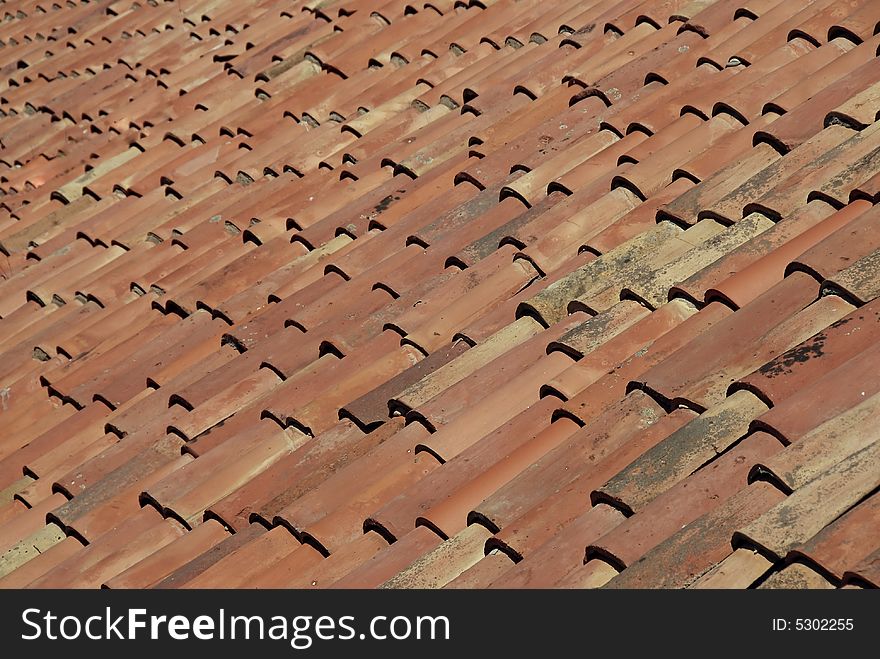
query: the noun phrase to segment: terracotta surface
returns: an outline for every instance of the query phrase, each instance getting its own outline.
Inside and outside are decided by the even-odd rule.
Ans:
[[[878,9],[873,2],[556,2],[277,2],[221,2],[133,4],[108,17],[104,5],[6,2],[0,65],[7,79],[0,108],[0,587],[137,588],[628,588],[847,588],[880,586],[877,485],[880,399],[880,281]]]

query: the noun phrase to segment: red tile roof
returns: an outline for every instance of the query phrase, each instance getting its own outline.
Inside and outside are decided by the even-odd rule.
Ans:
[[[701,0],[363,2],[359,0],[227,2],[7,2],[0,33],[0,298],[0,587],[711,587],[880,587],[880,425],[880,232],[875,230],[880,172],[880,5],[870,0],[812,2]]]

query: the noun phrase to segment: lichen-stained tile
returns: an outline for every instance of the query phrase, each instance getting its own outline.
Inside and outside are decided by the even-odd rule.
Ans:
[[[812,137],[789,153],[786,157],[780,158],[770,145],[758,144],[749,158],[727,170],[722,170],[712,178],[694,188],[694,194],[699,200],[697,218],[714,218],[727,222],[734,222],[748,214],[744,210],[749,203],[772,191],[779,184],[795,176],[796,172],[821,155],[825,154],[854,136],[854,132],[840,126],[830,126]],[[771,130],[779,119],[769,125]]]
[[[800,546],[789,552],[787,559],[805,563],[823,574],[828,575],[834,580],[842,580],[843,574],[855,567],[860,561],[868,556],[877,548],[876,531],[880,522],[880,500],[874,495],[859,503]]]
[[[683,319],[669,331],[664,333],[649,345],[638,350],[612,370],[604,374],[597,380],[595,375],[589,371],[583,374],[570,372],[576,367],[569,367],[567,374],[567,385],[570,389],[570,400],[564,405],[564,409],[586,422],[594,417],[596,413],[626,394],[630,382],[639,381],[645,372],[656,364],[661,363],[696,337],[732,314],[728,307],[716,303],[688,316],[686,312],[682,313]]]
[[[638,272],[663,266],[721,230],[720,224],[714,227],[708,224],[697,225],[686,238],[685,230],[670,222],[660,222],[653,228],[631,239],[567,275],[534,296],[522,306],[546,322],[555,322],[573,309],[604,311],[620,299],[620,293]],[[562,262],[562,253],[552,254],[549,248],[558,249],[559,235],[550,235],[534,246],[527,246],[524,251],[533,258],[539,256],[537,262],[542,270],[553,270],[547,266]],[[577,221],[591,222],[590,210],[608,207],[594,204],[583,211],[558,233],[572,233]],[[619,193],[617,198],[623,200],[625,207],[621,215],[637,204],[639,198],[624,188],[618,188],[608,196]],[[568,254],[579,252],[581,236],[572,235]]]
[[[868,207],[861,199],[849,205],[854,213],[861,211],[854,219],[793,259],[787,270],[789,272],[796,270],[813,274],[820,279],[829,279],[845,270],[860,259],[869,255],[879,247],[875,234],[871,229],[875,223],[878,211],[876,207]]]
[[[872,492],[878,486],[878,456],[880,452],[880,443],[875,442],[832,466],[809,482],[799,486],[790,496],[747,525],[742,526],[734,535],[732,542],[740,546],[755,548],[774,561],[784,558],[792,549],[807,541]]]
[[[547,345],[548,353],[558,350],[565,352],[575,359],[580,361],[583,357],[601,349],[603,345],[649,315],[649,311],[641,305],[633,301],[623,301],[604,312],[590,318],[565,334],[559,340]]]
[[[877,408],[880,396],[874,394],[863,398],[862,402],[815,427],[789,446],[785,450],[756,467],[755,476],[760,474],[786,491],[795,490],[823,475],[831,467],[844,462],[854,454],[877,442],[877,429],[863,424]]]
[[[771,485],[759,481],[745,488],[718,507],[692,522],[650,551],[641,560],[630,566],[606,584],[606,588],[680,588],[689,586],[710,569],[731,554],[731,536],[738,525],[752,521],[784,499],[785,495]]]
[[[767,130],[767,141],[783,152],[793,149],[820,131],[826,116],[841,104],[869,87],[877,81],[877,75],[871,61],[879,40],[875,37],[870,44],[866,42],[849,51],[773,100],[767,107],[773,109],[786,111],[786,115]]]
[[[868,347],[837,367],[820,374],[813,380],[801,385],[797,390],[775,404],[773,408],[756,419],[755,426],[773,434],[788,443],[797,441],[814,428],[856,406],[868,396],[872,396],[880,390],[880,382],[876,374],[876,364],[879,354],[876,348]],[[858,387],[852,388],[845,385],[852,382],[859,382]]]
[[[530,297],[535,292],[543,289],[557,281],[562,277],[561,273],[554,273],[550,275],[533,279],[530,284],[511,297],[507,298],[491,308],[487,313],[475,319],[470,323],[457,335],[475,344],[482,342],[495,333],[508,326],[511,318],[519,318],[527,317],[528,313],[520,314],[520,305]],[[584,253],[571,258],[566,265],[568,270],[575,268],[595,258],[594,254]],[[540,319],[532,318],[535,323],[543,324]]]
[[[653,270],[650,277],[642,276],[637,278],[622,291],[622,296],[639,300],[654,310],[667,300],[670,287],[675,283],[702,269],[705,265],[713,263],[733,249],[758,236],[773,225],[769,220],[757,214],[752,214],[735,225],[711,237],[684,254],[676,262]],[[683,235],[684,240],[688,238],[688,230]]]
[[[86,5],[8,25],[1,65],[12,82],[4,95],[1,241],[8,256],[0,289],[4,359],[3,521],[13,523],[61,495],[58,506],[4,556],[5,585],[317,587],[689,586],[866,586],[874,582],[869,545],[833,571],[732,547],[731,537],[792,492],[791,500],[875,441],[870,422],[878,387],[869,319],[877,292],[871,204],[876,200],[873,11],[870,3],[697,2],[513,3],[414,5],[404,0],[284,9],[269,0],[251,9],[229,3],[113,9],[109,16]],[[616,482],[662,448],[671,450],[728,407],[739,415],[717,460],[704,441],[652,480],[616,491]],[[823,352],[768,380],[761,365],[788,362],[822,337]],[[848,526],[822,524],[822,508],[800,526],[846,540]],[[593,461],[575,438],[604,436],[604,427],[618,448],[597,444]],[[723,493],[717,501],[686,496],[700,478]],[[625,409],[641,400],[660,417],[647,427]],[[55,49],[41,37],[57,38],[75,23],[69,48]],[[752,446],[778,450],[789,447],[736,462]],[[116,549],[136,544],[134,559]]]
[[[355,588],[377,588],[407,567],[420,557],[435,549],[442,543],[443,539],[425,527],[417,527],[395,543],[376,554],[342,578],[333,583],[332,588],[344,589]]]
[[[451,589],[471,589],[486,588],[511,568],[515,563],[505,554],[496,549],[491,549],[486,555],[447,584],[444,588]]]
[[[525,316],[505,326],[484,339],[478,344],[435,372],[397,394],[390,402],[393,409],[403,412],[418,408],[479,370],[484,366],[537,335],[544,328],[536,321]]]
[[[699,339],[691,346],[679,353],[678,357],[656,367],[642,377],[643,386],[669,401],[688,401],[703,409],[721,400],[730,384],[772,358],[786,351],[852,311],[852,306],[836,296],[826,296],[812,303],[816,295],[813,278],[799,277],[793,279],[797,274],[788,277]],[[714,344],[710,355],[703,346],[723,335],[727,337],[724,353]],[[675,375],[671,375],[672,363],[677,364]]]
[[[586,548],[586,560],[603,560],[619,570],[631,565],[658,544],[690,522],[718,506],[746,486],[749,469],[756,462],[781,450],[782,446],[774,437],[761,433],[753,434],[653,500],[637,513]]]
[[[47,514],[65,503],[66,497],[60,493],[56,493],[33,507],[29,507],[17,499],[11,503],[19,509],[18,513],[2,525],[3,534],[0,543],[0,552],[4,552],[45,526]]]
[[[714,407],[710,408],[648,451],[595,491],[591,496],[594,502],[607,502],[629,513],[637,512],[664,492],[711,459],[713,455],[730,447],[746,434],[752,420],[768,407],[750,394],[738,392]]]
[[[445,586],[483,558],[485,542],[491,535],[489,531],[480,525],[471,525],[445,541],[434,550],[429,552],[380,586],[384,588],[426,588],[437,589]]]
[[[834,589],[834,584],[826,579],[822,574],[802,564],[796,563],[784,567],[781,571],[772,574],[758,585],[758,589]]]
[[[14,570],[0,578],[0,589],[9,589],[24,588],[71,557],[77,556],[83,549],[82,542],[72,537],[68,537],[42,552]]]
[[[177,456],[147,474],[138,476],[133,482],[123,483],[110,479],[111,487],[105,490],[102,486],[107,483],[101,483],[81,502],[76,498],[56,510],[49,519],[64,526],[66,532],[89,542],[103,535],[114,528],[122,527],[125,520],[143,509],[139,501],[139,493],[174,470],[193,459],[189,455]],[[135,461],[129,474],[143,468],[143,463]],[[154,515],[162,517],[154,508],[147,506]]]
[[[859,130],[863,129],[878,119],[876,107],[878,96],[880,92],[880,83],[875,83],[842,104],[826,116],[826,122],[838,121]]]
[[[681,294],[695,301],[721,299],[736,308],[744,306],[781,279],[784,275],[789,264],[807,249],[841,229],[871,207],[860,200],[848,205],[835,213],[827,202],[814,200],[788,217],[786,221],[775,224],[757,238],[750,240],[709,266],[673,287],[674,295]]]
[[[613,317],[624,310],[630,318],[627,327],[615,327],[610,331],[617,334],[608,338],[603,333],[596,335],[592,333],[589,321],[582,326],[588,332],[582,332],[577,328],[548,346],[548,351],[561,350],[578,360],[555,378],[544,385],[545,391],[552,392],[566,399],[575,395],[607,374],[611,368],[622,363],[639,351],[647,348],[654,342],[693,314],[697,309],[688,302],[676,300],[661,306],[654,312],[650,314],[635,301],[624,301],[607,312],[596,317],[600,319],[608,313]]]
[[[731,390],[744,389],[757,393],[765,400],[777,405],[812,381],[870,348],[880,333],[880,299],[848,314],[821,331],[771,360],[749,375],[732,385]]]
[[[844,206],[856,186],[877,172],[880,161],[876,154],[877,133],[878,127],[871,126],[825,154],[818,157],[814,162],[799,170],[797,184],[790,178],[769,192],[744,207],[744,213],[758,211],[775,220],[779,220],[804,203],[805,199],[816,198],[828,200],[834,206]]]
[[[855,263],[836,274],[831,280],[823,285],[823,292],[836,292],[858,303],[865,303],[876,298],[880,295],[880,287],[877,276],[880,265],[880,251],[876,250],[871,253],[859,259]]]
[[[595,253],[603,254],[641,234],[652,229],[658,220],[667,219],[664,215],[657,216],[660,209],[670,201],[684,194],[694,186],[694,182],[687,177],[683,176],[675,179],[672,183],[644,202],[634,208],[608,227],[589,238],[586,248]]]

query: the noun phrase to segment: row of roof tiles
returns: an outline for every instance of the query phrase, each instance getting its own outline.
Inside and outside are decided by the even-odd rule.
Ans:
[[[564,2],[385,2],[7,3],[0,62],[10,82],[0,95],[0,234],[3,437],[0,441],[0,587],[877,587],[877,434],[878,238],[878,9],[873,2]]]

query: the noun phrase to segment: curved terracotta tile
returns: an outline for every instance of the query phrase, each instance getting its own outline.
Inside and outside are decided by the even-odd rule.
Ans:
[[[474,565],[466,570],[460,575],[448,583],[444,588],[455,589],[485,588],[491,584],[493,580],[504,573],[514,565],[510,558],[498,551],[494,551],[487,554]]]
[[[880,403],[880,396],[875,394],[866,397],[857,405],[815,427],[779,454],[756,466],[753,477],[762,477],[776,484],[782,489],[788,491],[795,490],[822,476],[827,471],[862,450],[867,450],[876,440],[877,430],[864,423],[875,411]]]
[[[772,562],[730,539],[789,492],[794,500],[873,443],[874,353],[866,323],[877,294],[871,204],[875,199],[875,6],[863,0],[812,2],[562,2],[429,3],[352,1],[338,12],[308,1],[304,12],[278,11],[274,4],[99,11],[89,4],[6,22],[0,68],[7,76],[0,176],[0,309],[1,376],[0,519],[14,530],[47,504],[51,524],[21,527],[0,566],[4,585],[321,587],[330,586],[530,587],[675,586],[855,587],[876,584],[871,554],[830,569],[791,554]],[[852,535],[822,501],[798,523],[819,540]],[[663,449],[676,455],[653,481],[626,478]],[[701,429],[720,411],[740,414],[723,439]],[[826,348],[819,358],[789,363],[818,337]],[[703,482],[719,499],[689,497],[690,484]],[[789,369],[768,381],[762,364]],[[71,48],[54,46],[69,24]]]
[[[880,301],[855,310],[808,339],[777,356],[746,377],[731,386],[732,390],[744,389],[756,392],[765,400],[778,404],[802,388],[810,381],[815,380],[854,357],[871,348],[877,335]]]
[[[787,557],[792,560],[806,563],[822,574],[831,576],[833,581],[841,579],[843,575],[876,550],[877,543],[870,533],[863,533],[856,529],[875,529],[880,519],[877,496],[870,496],[867,500],[863,501],[830,524],[802,545],[789,553]]]
[[[686,587],[694,582],[707,571],[731,554],[731,537],[737,526],[757,518],[786,497],[779,490],[766,483],[756,483],[744,489],[729,499],[725,503],[694,521],[646,554],[642,560],[626,569],[606,584],[607,588],[633,588],[640,587],[663,588],[677,588]]]
[[[782,450],[782,443],[767,434],[757,433],[748,436],[744,440],[653,500],[635,514],[587,547],[585,561],[604,560],[620,569],[636,562],[646,553],[692,521],[722,504],[731,496],[746,487],[749,471],[755,463]]]
[[[871,253],[878,247],[870,229],[876,217],[877,212],[874,207],[867,207],[865,202],[858,200],[848,206],[853,206],[851,212],[857,215],[840,230],[832,233],[794,259],[786,271],[801,270],[823,279],[829,279],[858,259]]]
[[[756,548],[775,561],[783,558],[800,543],[805,542],[873,491],[878,485],[877,469],[878,447],[876,443],[849,456],[814,479],[798,488],[786,499],[749,524],[736,531],[733,538],[733,543]]]
[[[856,354],[838,367],[819,374],[817,378],[799,387],[774,405],[770,410],[757,418],[754,425],[781,438],[785,442],[796,442],[814,428],[854,407],[877,392],[880,386],[875,369],[877,351],[873,346]],[[858,387],[852,388],[845,385],[852,382],[859,382]]]
[[[630,440],[609,453],[596,466],[591,463],[579,465],[578,472],[567,477],[568,482],[564,487],[548,490],[548,484],[530,491],[533,481],[534,472],[541,473],[565,468],[565,457],[560,450],[544,459],[539,469],[530,470],[482,504],[477,511],[481,515],[475,518],[500,527],[495,545],[513,557],[527,557],[542,547],[552,549],[555,545],[557,534],[586,510],[590,510],[589,494],[611,475],[618,472],[635,457],[669,436],[695,416],[692,411],[680,409],[662,417],[648,428],[631,434]],[[603,503],[593,507],[598,510],[613,509]],[[614,507],[615,519],[624,517],[622,513]],[[583,559],[584,542],[580,548],[579,560]],[[601,442],[598,449],[598,456],[602,458]]]
[[[820,203],[811,202],[808,206],[789,219],[794,221],[776,224],[761,235],[759,239],[753,239],[731,254],[731,258],[725,260],[724,267],[731,268],[736,264],[739,268],[704,292],[704,299],[721,299],[739,308],[752,301],[783,276],[789,264],[807,248],[815,245],[846,225],[865,211],[866,207],[855,202],[828,216],[828,207]],[[685,285],[675,288],[687,292],[693,283],[708,281],[721,275],[723,271],[708,272],[704,270],[685,281]],[[791,234],[803,228],[802,233]]]

